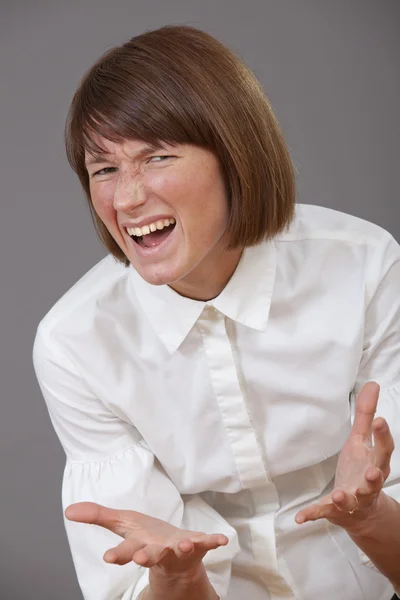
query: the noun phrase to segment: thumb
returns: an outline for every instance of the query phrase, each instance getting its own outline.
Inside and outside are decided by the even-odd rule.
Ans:
[[[69,520],[84,523],[98,525],[115,532],[115,528],[122,522],[119,516],[120,511],[113,509],[91,502],[81,502],[69,505],[65,511],[65,517]]]

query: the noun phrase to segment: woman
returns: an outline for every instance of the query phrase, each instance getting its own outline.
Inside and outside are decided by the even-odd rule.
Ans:
[[[85,190],[97,231],[110,253],[61,298],[40,323],[34,346],[34,366],[55,429],[68,457],[63,482],[65,524],[80,585],[86,600],[216,600],[318,599],[389,600],[400,583],[400,460],[392,439],[400,436],[400,248],[387,231],[354,217],[314,206],[295,206],[294,176],[290,158],[274,115],[255,78],[232,53],[207,34],[193,28],[170,26],[146,33],[107,53],[87,73],[73,99],[66,130],[67,155]]]

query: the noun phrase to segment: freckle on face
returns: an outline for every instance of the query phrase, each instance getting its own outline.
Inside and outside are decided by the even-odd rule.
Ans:
[[[217,265],[221,265],[222,247],[226,242],[225,232],[228,218],[228,209],[224,185],[218,161],[210,151],[193,146],[181,145],[170,150],[173,158],[144,165],[135,176],[130,158],[116,146],[113,160],[119,171],[107,182],[95,183],[92,188],[93,204],[98,215],[137,271],[150,283],[158,284],[175,282],[190,276],[192,280],[196,280],[196,274],[207,267],[215,271]],[[144,259],[138,255],[133,242],[119,224],[123,222],[134,222],[155,215],[173,216],[176,220],[175,242],[165,254],[161,253],[153,259]],[[129,156],[133,156],[140,147],[139,142],[132,142]],[[118,203],[116,199],[118,190]]]

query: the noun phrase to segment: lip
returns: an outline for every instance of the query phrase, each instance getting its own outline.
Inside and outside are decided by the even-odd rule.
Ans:
[[[129,242],[132,246],[133,250],[138,256],[142,258],[146,258],[155,256],[159,253],[165,254],[169,249],[169,248],[174,242],[176,235],[177,226],[176,224],[173,230],[163,242],[157,246],[153,247],[146,248],[139,245],[127,234],[129,238]],[[150,223],[153,221],[147,221]],[[168,218],[167,216],[163,218]]]
[[[141,220],[134,223],[123,222],[119,225],[125,229],[140,227],[153,223],[159,220],[169,219],[174,218],[176,222],[175,218],[169,215],[156,215],[145,218],[141,219]]]

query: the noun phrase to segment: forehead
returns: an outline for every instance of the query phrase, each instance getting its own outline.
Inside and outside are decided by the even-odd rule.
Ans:
[[[94,135],[92,140],[98,151],[92,151],[86,148],[85,151],[85,162],[89,164],[96,161],[119,154],[125,155],[129,158],[133,158],[141,153],[163,148],[164,146],[162,142],[159,142],[155,144],[150,144],[140,140],[128,140],[124,139],[118,142],[111,141],[97,134]]]
[[[87,146],[85,146],[85,159],[86,161],[106,155],[111,155],[115,153],[117,149],[120,144],[116,143],[97,134],[91,135]]]

